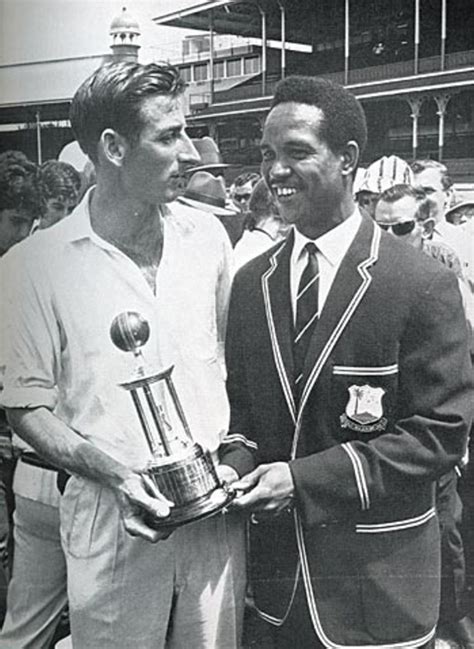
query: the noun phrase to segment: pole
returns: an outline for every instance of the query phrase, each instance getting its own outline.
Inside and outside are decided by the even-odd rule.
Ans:
[[[209,16],[209,26],[210,48],[210,104],[213,104],[214,100],[214,40],[213,17],[213,11],[211,8]]]
[[[41,127],[40,110],[38,109],[35,116],[36,118],[36,133],[37,155],[37,161],[38,165],[42,165],[42,150],[41,131]]]
[[[414,74],[418,74],[419,70],[419,54],[420,32],[420,0],[415,0],[415,21],[414,44]]]
[[[441,7],[441,45],[440,64],[440,68],[442,72],[445,68],[446,50],[446,44],[447,22],[447,0],[442,0]]]
[[[283,5],[279,2],[280,9],[281,15],[281,79],[284,79],[286,75],[286,18],[285,9]]]
[[[265,96],[266,92],[266,85],[267,63],[267,54],[266,50],[267,42],[266,16],[266,14],[264,10],[260,8],[261,16],[261,22],[262,44],[262,96]]]
[[[345,0],[345,34],[344,38],[345,44],[344,56],[345,54],[344,77],[344,82],[346,86],[349,82],[349,67],[350,45],[349,41],[350,37],[350,19],[349,4],[349,0]]]

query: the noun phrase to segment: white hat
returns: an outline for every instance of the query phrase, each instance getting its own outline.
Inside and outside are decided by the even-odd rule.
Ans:
[[[378,194],[382,193],[386,190],[398,184],[404,184],[413,185],[414,179],[413,173],[407,162],[397,156],[393,155],[388,157],[384,156],[373,163],[368,167],[363,178],[362,182],[358,188],[358,192],[366,191]]]

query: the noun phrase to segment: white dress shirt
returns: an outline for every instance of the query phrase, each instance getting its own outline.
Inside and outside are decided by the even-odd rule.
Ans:
[[[315,240],[309,239],[295,228],[294,230],[295,238],[290,263],[290,284],[293,318],[296,319],[296,299],[299,283],[307,263],[307,253],[304,249],[308,242],[314,242],[317,248],[317,256],[319,268],[319,290],[318,299],[319,311],[321,312],[334,279],[343,259],[355,237],[361,223],[362,217],[357,207],[350,217]]]
[[[150,339],[143,349],[147,371],[153,373],[174,364],[173,378],[194,439],[214,453],[227,430],[228,414],[223,357],[224,330],[231,277],[231,247],[222,225],[212,216],[177,203],[164,207],[164,241],[162,258],[156,275],[156,295],[151,290],[138,266],[118,249],[98,236],[91,227],[87,195],[71,216],[48,229],[40,231],[17,246],[2,259],[3,270],[11,279],[7,293],[8,337],[4,340],[6,361],[5,384],[1,400],[6,407],[34,408],[41,406],[48,408],[79,434],[119,461],[132,466],[148,462],[150,453],[130,396],[119,384],[130,380],[137,369],[133,354],[116,349],[110,337],[110,327],[115,316],[124,311],[140,312],[150,322]]]

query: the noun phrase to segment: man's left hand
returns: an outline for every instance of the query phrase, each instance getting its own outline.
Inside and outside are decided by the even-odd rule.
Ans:
[[[288,464],[283,462],[261,465],[238,481],[233,483],[232,487],[237,491],[243,491],[244,494],[234,499],[231,506],[240,509],[249,509],[253,512],[257,512],[269,515],[277,515],[293,507],[295,491],[292,475]]]

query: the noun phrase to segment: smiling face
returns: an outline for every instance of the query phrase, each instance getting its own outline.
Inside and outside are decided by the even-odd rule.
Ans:
[[[334,153],[320,135],[323,113],[318,107],[306,104],[288,102],[279,104],[272,109],[265,123],[261,145],[263,159],[261,169],[266,181],[277,201],[280,213],[288,223],[295,224],[299,231],[311,238],[315,238],[334,227],[341,221],[341,205],[347,198],[347,183],[343,178],[349,174],[345,170],[343,154]]]
[[[126,144],[126,151],[121,164],[120,175],[122,186],[127,196],[143,203],[155,204],[173,201],[182,192],[181,185],[183,167],[188,164],[198,164],[199,156],[185,131],[185,120],[180,100],[166,96],[153,96],[144,100],[141,110],[143,127],[136,142]]]

